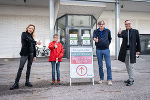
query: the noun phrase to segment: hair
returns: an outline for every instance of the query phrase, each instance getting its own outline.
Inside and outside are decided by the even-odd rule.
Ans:
[[[53,39],[56,35],[58,38],[58,34],[54,34],[53,37]]]
[[[27,32],[28,30],[28,29],[31,25],[32,27],[33,25],[34,29],[31,35],[32,35],[33,38],[35,38],[35,29],[35,25],[31,24],[29,24],[26,29]]]
[[[125,24],[127,21],[131,21],[129,20],[125,20]]]
[[[105,26],[105,22],[102,20],[98,22],[98,26],[99,25],[102,23],[104,23]]]

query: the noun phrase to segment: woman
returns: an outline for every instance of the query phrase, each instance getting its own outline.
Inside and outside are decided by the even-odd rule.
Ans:
[[[58,41],[58,34],[54,34],[53,37],[53,41],[49,43],[49,46],[48,46],[51,52],[50,53],[49,61],[51,62],[52,68],[52,84],[56,83],[55,82],[55,67],[56,65],[57,77],[57,83],[60,84],[60,69],[59,71],[60,64],[61,60],[62,62],[63,52],[63,47],[61,43],[59,42]]]
[[[31,24],[26,28],[26,32],[23,32],[21,38],[21,40],[22,46],[20,54],[21,56],[20,63],[17,75],[15,81],[14,85],[9,89],[11,90],[20,88],[19,87],[19,82],[22,72],[22,71],[27,60],[28,60],[27,66],[26,77],[26,81],[25,86],[32,87],[32,84],[29,82],[30,72],[31,67],[33,60],[36,61],[36,51],[35,46],[36,44],[40,45],[41,43],[40,41],[36,42],[38,41],[35,41],[33,37],[34,37],[35,33],[34,34],[35,30],[35,26]]]

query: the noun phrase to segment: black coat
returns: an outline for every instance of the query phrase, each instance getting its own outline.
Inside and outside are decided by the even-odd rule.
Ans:
[[[129,31],[130,35],[129,39],[130,41],[129,45],[130,43],[130,63],[136,63],[136,52],[141,52],[141,48],[139,34],[138,30],[134,29],[130,29]],[[118,37],[123,38],[122,44],[120,50],[119,54],[118,59],[119,60],[123,62],[125,62],[127,47],[127,40],[128,42],[127,37],[127,30],[123,30],[121,34],[118,34]]]
[[[21,41],[22,45],[20,53],[21,56],[27,56],[31,53],[35,54],[34,55],[35,58],[36,56],[36,47],[35,49],[36,42],[33,38],[31,34],[27,32],[22,32]]]

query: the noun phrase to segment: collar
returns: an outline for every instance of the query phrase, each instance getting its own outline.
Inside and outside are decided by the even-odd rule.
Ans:
[[[99,27],[98,30],[99,31],[102,32],[106,30],[105,26],[104,29],[101,31]]]
[[[32,36],[32,34],[30,34],[30,33],[26,31],[26,33],[27,33]]]
[[[129,29],[129,31],[133,30],[131,29],[133,28]],[[128,29],[125,30],[128,31]]]

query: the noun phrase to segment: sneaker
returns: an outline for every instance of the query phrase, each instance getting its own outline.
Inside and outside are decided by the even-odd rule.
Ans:
[[[124,83],[129,83],[130,82],[129,78],[128,80],[124,81]],[[134,81],[135,80],[131,81],[134,82]]]
[[[57,82],[57,84],[61,85],[60,84],[60,79],[58,79]]]
[[[104,83],[104,80],[101,80],[97,83],[101,84]]]
[[[52,80],[51,84],[53,84],[51,85],[55,84],[55,80]]]
[[[112,81],[110,80],[108,80],[108,85],[111,86],[112,86]]]
[[[129,81],[126,85],[126,86],[130,86],[133,85],[133,81]]]

